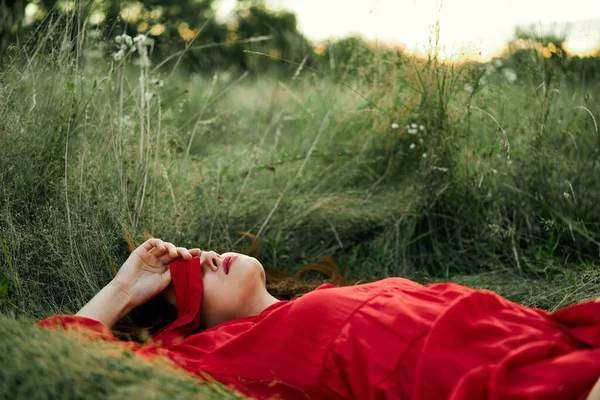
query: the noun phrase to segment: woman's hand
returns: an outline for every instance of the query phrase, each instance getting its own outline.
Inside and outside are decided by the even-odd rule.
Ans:
[[[189,250],[183,247],[175,247],[172,243],[164,242],[159,239],[153,238],[146,241],[132,252],[115,277],[109,284],[123,293],[129,300],[129,307],[134,308],[146,302],[164,290],[171,281],[171,276],[168,265],[178,258],[190,259],[201,254],[201,250],[197,248]]]

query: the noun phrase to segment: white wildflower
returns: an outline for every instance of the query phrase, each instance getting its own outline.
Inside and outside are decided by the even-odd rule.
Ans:
[[[501,59],[496,59],[495,61],[494,59],[494,64],[496,68],[502,68],[503,66],[503,60]]]
[[[420,138],[419,141],[420,144],[423,144],[424,142],[422,138]]]
[[[414,128],[409,128],[408,131],[409,134],[413,134],[413,135],[417,133],[419,131],[416,128],[412,129]]]
[[[569,200],[570,198],[570,194],[568,192],[564,192],[563,194],[566,199]]]
[[[153,78],[151,82],[158,87],[162,87],[164,86],[164,82],[161,80],[157,78]]]
[[[411,143],[409,147],[410,149],[411,150],[412,150],[417,146],[413,143]]]
[[[119,50],[118,52],[113,55],[114,60],[116,61],[120,61],[124,58],[125,54],[123,50]]]
[[[153,94],[150,92],[146,92],[144,95],[144,97],[147,102],[151,101],[152,97],[153,99]]]
[[[517,79],[518,78],[516,72],[513,70],[509,68],[507,68],[503,70],[503,74],[505,78],[508,82],[509,84],[513,84]]]
[[[422,156],[422,158],[427,158],[427,153],[423,153]]]
[[[133,42],[136,43],[140,41],[144,41],[146,38],[146,36],[142,34],[138,34],[134,39],[133,37]]]
[[[416,123],[412,123],[411,126],[411,128],[415,129],[419,127],[418,126]]]
[[[399,128],[399,124],[395,123],[392,123],[391,126],[392,130],[393,128],[394,130]]]
[[[486,68],[485,74],[488,75],[490,75],[496,72],[496,68],[491,64],[489,64]]]
[[[422,125],[420,125],[419,128],[419,130],[424,131],[425,131],[425,127]]]
[[[115,40],[117,44],[124,44],[130,46],[132,43],[132,37],[125,33],[121,34],[123,35],[119,35],[115,37]]]
[[[482,77],[479,81],[480,85],[486,85],[487,83],[487,79],[484,77],[486,76]]]
[[[468,83],[464,85],[464,90],[468,93],[470,94],[473,93],[474,89],[472,85]]]
[[[136,45],[132,45],[130,48],[131,53],[132,52],[136,52],[137,51],[137,47]]]

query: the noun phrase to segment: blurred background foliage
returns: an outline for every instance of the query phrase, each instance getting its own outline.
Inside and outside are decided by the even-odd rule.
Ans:
[[[263,1],[240,1],[235,10],[235,17],[229,21],[220,23],[215,19],[215,13],[220,1],[209,0],[189,1],[156,0],[148,1],[92,1],[86,2],[42,0],[29,2],[3,0],[0,6],[2,18],[0,28],[0,53],[4,52],[11,43],[23,42],[29,34],[39,28],[41,23],[51,15],[65,20],[64,24],[85,25],[97,28],[95,35],[109,42],[118,35],[125,33],[133,37],[139,34],[146,34],[155,42],[152,54],[152,59],[164,61],[168,56],[175,63],[180,64],[190,72],[212,72],[225,69],[260,71],[270,68],[273,63],[246,55],[243,51],[245,47],[239,44],[252,42],[252,38],[268,42],[265,46],[258,45],[251,48],[255,51],[262,51],[274,58],[283,58],[299,64],[306,57],[313,54],[313,47],[297,28],[297,22],[294,14],[286,11],[275,12],[267,9]],[[111,48],[100,48],[97,56],[101,59]],[[288,65],[280,65],[278,69],[293,68]],[[314,60],[307,60],[309,66]],[[177,57],[180,51],[183,57]]]
[[[98,58],[111,54],[113,49],[104,45],[123,32],[133,37],[139,34],[147,34],[154,42],[151,58],[166,66],[176,66],[191,72],[212,74],[216,71],[267,73],[283,74],[295,71],[300,65],[341,76],[354,76],[357,72],[368,73],[363,67],[373,65],[375,47],[387,47],[380,42],[375,46],[359,37],[349,37],[312,44],[298,29],[295,13],[285,10],[271,11],[263,0],[238,0],[232,17],[225,21],[218,21],[215,16],[221,0],[174,1],[170,0],[125,1],[21,0],[1,0],[0,5],[0,54],[5,54],[11,44],[27,45],[29,34],[40,30],[47,18],[62,18],[65,24],[89,28],[93,37],[99,39],[99,48],[87,55]],[[600,50],[585,57],[568,55],[564,48],[566,37],[554,34],[540,35],[534,26],[518,28],[503,57],[508,57],[517,70],[537,70],[537,59],[541,57],[549,60],[548,65],[580,84],[597,79],[600,74],[597,60]],[[390,53],[402,53],[404,49],[389,47]],[[263,53],[267,57],[258,57],[246,51]]]

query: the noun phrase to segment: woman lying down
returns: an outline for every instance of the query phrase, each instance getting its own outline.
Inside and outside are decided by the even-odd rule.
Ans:
[[[236,253],[219,254],[174,246],[159,239],[149,239],[132,253],[113,280],[74,316],[56,315],[37,324],[47,328],[82,329],[102,340],[118,341],[109,329],[131,310],[159,294],[178,308],[177,318],[155,334],[148,344],[127,343],[141,357],[166,356],[187,370],[201,376],[205,374],[245,395],[257,398],[308,399],[562,399],[600,399],[600,301],[587,301],[552,313],[516,304],[488,290],[476,290],[452,283],[424,285],[402,278],[388,278],[376,282],[344,287],[325,284],[294,300],[279,300],[267,292],[265,270],[255,258]]]

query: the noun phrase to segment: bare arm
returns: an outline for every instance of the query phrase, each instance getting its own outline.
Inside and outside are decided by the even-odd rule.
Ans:
[[[131,298],[124,292],[115,285],[108,284],[89,301],[76,315],[90,318],[99,321],[110,329],[113,325],[127,314],[133,308],[131,304]]]

